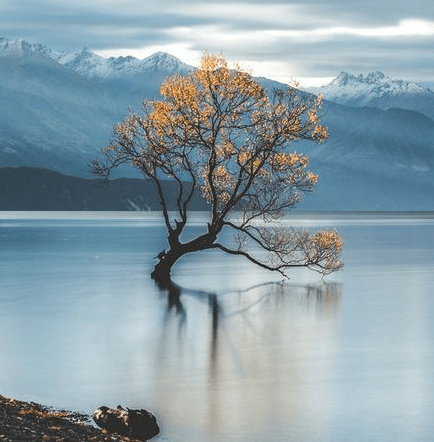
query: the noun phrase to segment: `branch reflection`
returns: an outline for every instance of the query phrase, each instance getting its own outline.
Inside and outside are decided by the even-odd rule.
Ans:
[[[341,295],[341,288],[339,284],[321,281],[317,284],[298,285],[287,282],[273,282],[256,285],[243,290],[219,294],[198,290],[183,288],[171,281],[167,283],[158,285],[160,292],[167,297],[167,307],[165,319],[165,324],[172,317],[171,313],[174,311],[183,324],[187,319],[187,313],[181,298],[193,297],[209,304],[209,319],[211,335],[210,347],[211,357],[214,360],[217,353],[220,316],[226,320],[232,317],[239,316],[245,320],[249,320],[249,315],[257,315],[261,311],[268,316],[273,311],[277,313],[283,308],[283,304],[291,304],[293,309],[296,308],[304,313],[314,311],[318,314],[332,316],[338,313]],[[191,318],[192,322],[198,318]]]
[[[259,403],[258,407],[245,413],[255,413],[273,403],[280,404],[282,411],[291,412],[288,401],[298,401],[296,408],[308,400],[305,396],[297,398],[297,389],[301,378],[317,380],[326,375],[327,365],[323,365],[319,372],[315,352],[326,361],[331,333],[338,322],[341,294],[341,288],[338,284],[323,282],[312,285],[299,285],[284,282],[280,283],[267,283],[228,293],[216,293],[184,288],[172,283],[160,288],[161,294],[167,297],[167,306],[164,318],[162,340],[159,347],[161,352],[173,351],[172,357],[176,359],[170,367],[162,363],[168,360],[169,354],[160,354],[158,370],[161,376],[172,377],[174,368],[181,373],[188,373],[188,379],[195,379],[185,394],[195,394],[201,401],[204,423],[209,430],[218,432],[220,425],[229,426],[239,411],[236,407],[247,407],[254,403]],[[178,329],[177,337],[169,332]],[[184,379],[181,389],[188,388]]]

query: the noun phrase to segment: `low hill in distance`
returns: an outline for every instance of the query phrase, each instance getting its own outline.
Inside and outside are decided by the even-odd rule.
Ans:
[[[45,169],[22,167],[14,168],[6,167],[0,169],[0,211],[135,211],[159,211],[161,207],[155,186],[151,181],[143,179],[127,178],[121,178],[105,182],[99,179],[84,179]],[[193,210],[204,210],[206,206],[204,201],[198,196],[193,200],[192,205]],[[175,183],[167,181],[164,186],[168,195],[176,195]],[[169,207],[172,211],[175,207],[175,199],[170,197]]]
[[[160,211],[161,207],[154,184],[149,180],[137,178],[122,178],[110,180],[106,182],[99,179],[85,179],[59,173],[51,170],[27,167],[0,167],[0,211]],[[311,211],[434,211],[434,185],[431,180],[423,182],[405,179],[400,175],[381,177],[374,172],[368,176],[365,170],[362,174],[358,169],[341,169],[338,174],[333,167],[326,167],[314,192],[305,196],[303,201],[294,210]],[[169,197],[169,209],[175,209],[176,184],[171,181],[164,181],[164,191]],[[208,206],[198,191],[190,206],[191,210],[208,210]]]

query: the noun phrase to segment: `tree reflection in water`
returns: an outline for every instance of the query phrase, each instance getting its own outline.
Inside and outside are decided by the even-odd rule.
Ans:
[[[298,285],[287,282],[262,284],[240,291],[220,294],[184,288],[172,283],[159,288],[168,301],[163,326],[166,331],[174,326],[178,331],[177,343],[161,342],[160,349],[177,346],[176,354],[181,355],[173,367],[184,373],[190,373],[190,378],[180,386],[164,379],[165,387],[172,390],[179,388],[178,394],[173,393],[171,408],[182,407],[185,419],[196,419],[195,424],[212,433],[221,435],[222,426],[236,432],[238,427],[255,424],[255,419],[264,419],[259,411],[272,414],[274,418],[291,419],[291,413],[300,413],[300,407],[305,404],[307,412],[311,417],[309,408],[321,402],[318,388],[313,394],[316,399],[311,398],[303,385],[327,375],[327,363],[319,368],[324,352],[329,351],[327,337],[338,321],[341,290],[339,284],[323,282],[316,284]],[[181,398],[189,393],[196,404],[186,405]],[[169,367],[159,366],[160,373],[165,372],[167,377]],[[163,330],[162,339],[167,339],[171,334]],[[257,401],[257,408],[251,409],[253,401]],[[160,362],[168,356],[160,354]],[[197,305],[194,309],[190,308],[192,301]],[[323,412],[318,410],[317,420]],[[294,423],[299,417],[293,416]]]

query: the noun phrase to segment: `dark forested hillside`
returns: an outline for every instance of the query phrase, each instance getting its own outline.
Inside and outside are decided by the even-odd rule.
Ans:
[[[45,169],[25,167],[0,167],[0,211],[20,211],[32,210],[49,211],[53,210],[78,211],[120,211],[143,210],[161,210],[156,190],[152,182],[137,178],[120,178],[105,182],[98,179],[84,179]],[[434,187],[429,179],[426,183],[412,183],[399,177],[387,177],[379,181],[378,176],[374,173],[366,180],[366,174],[354,169],[347,170],[345,176],[342,172],[337,174],[332,168],[326,168],[315,191],[311,194],[307,195],[297,209],[306,210],[434,210]],[[175,182],[164,181],[165,194],[169,196],[169,209],[175,209]],[[192,210],[207,210],[207,206],[198,191],[191,205]],[[396,193],[400,195],[399,199],[395,198]],[[342,187],[342,182],[348,183]]]
[[[40,210],[113,211],[136,210],[161,210],[155,187],[152,182],[144,179],[130,179],[122,178],[105,182],[97,179],[84,179],[58,173],[50,170],[24,167],[12,168],[6,167],[0,169],[0,210]],[[196,210],[205,209],[205,204],[199,194],[192,203],[192,207]],[[176,195],[171,189],[176,183],[166,182],[165,186],[167,195]],[[175,201],[170,197],[168,206],[173,209]]]

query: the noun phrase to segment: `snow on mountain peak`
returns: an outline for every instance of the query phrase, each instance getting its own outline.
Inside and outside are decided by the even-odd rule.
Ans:
[[[366,74],[352,75],[346,72],[342,72],[328,84],[314,90],[309,90],[314,93],[321,93],[326,99],[341,104],[360,106],[366,106],[375,99],[381,99],[399,96],[406,94],[425,94],[430,92],[429,90],[420,86],[415,83],[390,78],[380,71],[377,71]]]
[[[60,63],[70,67],[81,74],[90,78],[103,79],[110,77],[117,77],[125,75],[136,75],[144,73],[154,69],[164,70],[169,72],[176,71],[183,71],[190,68],[172,55],[162,52],[158,52],[148,57],[141,60],[132,56],[103,58],[85,48],[81,52],[63,54],[58,60]]]
[[[111,77],[117,77],[127,75],[137,75],[145,73],[155,69],[170,72],[185,72],[192,69],[188,66],[175,57],[165,52],[158,52],[141,60],[132,56],[104,58],[96,54],[87,48],[77,52],[56,52],[45,46],[40,44],[29,43],[22,39],[8,40],[4,38],[0,38],[0,56],[13,55],[26,56],[36,54],[41,54],[49,57],[80,74],[89,78],[98,79],[102,80]]]
[[[4,38],[0,38],[0,56],[16,55],[27,56],[35,54],[40,54],[51,57],[55,54],[51,49],[41,44],[30,43],[22,39],[9,40]]]
[[[80,51],[76,52],[65,52],[60,54],[56,59],[60,64],[64,65],[85,76],[90,78],[94,77],[105,76],[108,72],[108,67],[105,59],[99,56],[86,48],[84,48]]]
[[[188,67],[178,59],[170,54],[163,52],[159,51],[150,56],[143,60],[144,64],[151,66],[156,66],[162,69],[169,70],[174,70],[183,69]]]
[[[379,71],[368,73],[364,78],[362,74],[357,77],[360,82],[363,82],[367,84],[375,84],[380,82],[389,80],[389,77],[386,77],[386,75],[380,71]]]
[[[327,85],[325,87],[331,88],[351,86],[362,85],[369,85],[378,84],[382,82],[390,80],[385,74],[379,71],[368,73],[365,77],[362,73],[357,76],[352,75],[344,71],[343,70],[340,74]]]
[[[352,75],[351,75],[344,71],[342,71],[338,76],[329,83],[329,87],[331,85],[340,87],[348,85],[351,81],[355,81],[356,79],[357,78]]]

